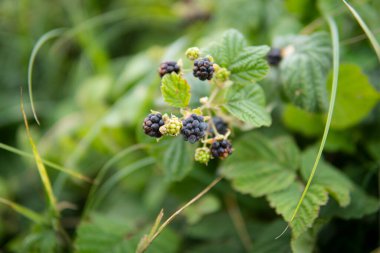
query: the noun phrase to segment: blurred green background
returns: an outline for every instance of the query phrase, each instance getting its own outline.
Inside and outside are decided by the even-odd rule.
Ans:
[[[204,46],[228,28],[235,28],[243,33],[252,45],[272,45],[279,36],[324,30],[329,31],[319,7],[326,5],[332,6],[340,34],[341,62],[358,65],[376,90],[380,90],[380,68],[378,59],[360,27],[340,1],[292,0],[184,0],[180,1],[164,0],[84,0],[0,0],[0,142],[26,152],[32,152],[27,138],[20,108],[20,87],[24,92],[24,101],[33,137],[43,158],[93,178],[107,161],[126,148],[142,142],[151,146],[147,149],[135,151],[114,164],[107,176],[120,175],[112,186],[102,188],[104,196],[84,214],[84,208],[89,202],[88,195],[91,185],[47,167],[61,211],[61,224],[79,252],[133,252],[142,234],[149,229],[160,209],[164,208],[167,215],[201,191],[214,177],[218,165],[214,162],[208,167],[196,165],[186,178],[176,183],[166,180],[154,154],[165,143],[152,146],[141,134],[141,122],[151,108],[165,108],[159,91],[160,81],[157,71],[160,61],[183,59],[186,48],[193,46]],[[273,241],[285,225],[270,207],[264,198],[253,198],[234,192],[228,182],[223,181],[200,202],[183,214],[152,246],[148,252],[248,252],[234,225],[228,205],[239,206],[253,244],[252,252],[290,252],[289,237]],[[377,101],[375,107],[357,121],[342,128],[333,129],[327,145],[326,159],[340,169],[370,195],[378,196],[380,153],[380,107]],[[0,205],[0,252],[69,252],[74,250],[51,227],[32,223],[5,205]],[[0,149],[0,197],[11,200],[48,217],[47,203],[34,160]],[[378,212],[356,220],[333,219],[324,228],[317,241],[315,252],[370,252],[379,246],[379,225]],[[282,114],[285,105],[279,94],[274,69],[262,83],[269,104],[277,106],[273,115],[274,126],[265,130],[267,134],[290,133],[302,148],[319,141],[324,125],[312,124],[308,129],[296,127],[304,124],[288,109],[286,119]],[[41,126],[34,122],[27,93],[27,72],[30,55],[39,38],[49,31],[57,28],[63,28],[61,35],[46,42],[36,57],[33,74],[33,95]],[[352,1],[378,39],[380,39],[380,0],[358,0]],[[207,94],[207,84],[193,89],[195,95],[192,104],[197,105],[196,99]],[[77,238],[80,221],[92,221],[86,226],[81,226],[79,231],[83,236]]]

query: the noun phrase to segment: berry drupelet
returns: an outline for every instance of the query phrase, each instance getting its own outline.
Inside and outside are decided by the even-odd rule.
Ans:
[[[207,123],[204,122],[204,120],[203,116],[195,115],[197,114],[192,114],[187,118],[182,121],[183,126],[181,130],[181,134],[183,135],[185,140],[188,141],[193,144],[203,137],[204,137],[205,133],[207,129]]]
[[[225,139],[221,140],[216,140],[212,143],[211,148],[211,153],[214,158],[218,158],[222,159],[227,158],[231,153],[232,155],[232,147],[231,143],[227,140],[223,140]]]
[[[162,63],[161,62],[159,70],[159,74],[161,78],[166,74],[170,74],[170,73],[174,72],[178,74],[179,74],[180,70],[180,66],[174,61],[167,61]]]
[[[212,62],[207,58],[202,58],[204,59],[199,59],[194,61],[193,75],[199,79],[203,81],[206,80],[211,80],[213,76],[214,71],[213,62]]]
[[[267,55],[267,57],[268,63],[272,66],[278,66],[282,59],[281,49],[277,48],[272,48]]]
[[[212,118],[212,121],[218,133],[224,135],[228,132],[228,124],[221,118],[216,116]],[[209,124],[209,132],[212,137],[216,136],[215,135],[213,127],[211,125],[211,121]]]
[[[154,113],[150,114],[144,119],[143,127],[145,134],[149,135],[150,137],[154,137],[158,138],[162,136],[161,132],[159,130],[160,127],[164,125],[164,121],[162,118],[162,114],[158,113],[152,114]]]

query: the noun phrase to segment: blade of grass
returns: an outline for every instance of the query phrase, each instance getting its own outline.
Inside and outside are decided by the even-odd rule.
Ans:
[[[57,170],[68,174],[77,179],[85,181],[89,183],[93,183],[93,181],[89,178],[77,172],[63,167],[50,161],[43,159],[42,160],[42,161],[45,165]],[[0,149],[2,149],[27,158],[34,159],[34,155],[27,152],[21,150],[8,145],[0,142]]]
[[[326,122],[322,138],[316,158],[311,172],[306,185],[304,189],[300,199],[285,230],[278,236],[275,238],[277,239],[281,237],[285,233],[289,226],[294,220],[301,206],[311,184],[313,178],[317,169],[325,144],[328,135],[333,114],[336,95],[338,85],[339,63],[339,37],[338,30],[336,24],[334,20],[331,16],[326,16],[331,32],[331,36],[333,48],[333,73],[332,88],[331,92],[330,101]]]
[[[45,222],[43,216],[42,216],[34,211],[18,204],[12,201],[0,197],[0,203],[6,205],[18,213],[24,216],[34,222],[38,224],[42,224]]]
[[[91,206],[93,206],[94,196],[94,195],[103,179],[110,168],[119,161],[126,156],[144,147],[145,146],[141,144],[137,144],[137,145],[132,146],[125,149],[121,151],[110,159],[104,165],[99,171],[95,179],[94,178],[94,183],[90,188],[86,203],[85,204],[83,213],[82,217],[86,217]]]
[[[23,117],[27,135],[29,141],[32,148],[33,154],[43,185],[48,198],[50,207],[54,214],[57,218],[59,214],[55,197],[53,193],[52,186],[45,167],[40,156],[38,151],[31,134],[30,131],[26,115],[24,108],[22,92],[21,90],[21,110]]]
[[[366,24],[359,14],[346,0],[342,0],[344,4],[345,4],[352,14],[363,30],[367,36],[370,42],[376,53],[379,60],[380,62],[380,45],[379,43],[372,32]]]
[[[38,125],[40,125],[40,123],[37,116],[34,104],[34,102],[32,90],[32,76],[34,63],[38,52],[41,47],[49,40],[56,37],[60,36],[66,29],[64,28],[58,28],[60,29],[55,29],[48,32],[41,36],[33,48],[29,61],[28,68],[28,89],[32,112],[35,119]]]
[[[154,164],[155,160],[153,158],[149,157],[140,160],[129,165],[123,168],[109,178],[99,190],[94,201],[93,202],[92,206],[89,207],[92,208],[96,208],[107,195],[112,188],[119,182],[124,178],[132,173],[137,170],[144,167]]]

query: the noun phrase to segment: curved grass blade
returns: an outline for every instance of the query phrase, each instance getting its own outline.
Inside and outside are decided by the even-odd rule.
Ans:
[[[7,199],[3,198],[0,197],[0,203],[6,205],[18,213],[24,216],[29,219],[38,224],[42,224],[45,222],[43,216],[42,216],[34,211],[18,204],[14,202]]]
[[[99,190],[96,196],[96,198],[91,207],[91,208],[95,208],[106,196],[113,187],[121,180],[135,171],[141,168],[154,164],[155,161],[154,158],[149,157],[140,160],[129,165],[123,168],[116,173],[105,182]]]
[[[311,184],[313,178],[317,169],[325,144],[328,134],[330,128],[331,120],[332,119],[337,89],[338,85],[339,63],[339,37],[338,30],[336,24],[334,20],[331,16],[326,16],[331,32],[332,43],[333,47],[333,72],[332,89],[330,98],[330,102],[328,111],[326,123],[322,138],[317,155],[316,159],[306,185],[299,201],[293,213],[288,225],[282,233],[275,238],[277,239],[285,233],[289,226],[295,218],[301,206]]]
[[[369,40],[376,53],[379,60],[380,62],[380,45],[379,43],[372,32],[363,20],[359,14],[346,0],[342,0],[347,7],[355,18],[358,23],[361,27],[365,33]]]
[[[125,149],[121,151],[105,163],[103,167],[99,170],[99,172],[94,180],[94,184],[91,186],[83,212],[83,217],[87,216],[88,211],[93,205],[94,199],[94,195],[96,191],[99,184],[100,184],[107,172],[111,167],[113,165],[119,161],[124,157],[127,155],[131,154],[131,153],[144,147],[145,146],[141,144],[137,144],[137,145],[132,146]]]
[[[58,216],[59,214],[55,197],[53,193],[52,186],[45,167],[40,156],[36,146],[32,137],[30,131],[26,115],[24,108],[22,93],[22,90],[21,93],[21,110],[23,117],[27,135],[28,138],[32,148],[34,158],[45,190],[48,198],[50,207],[55,215]]]
[[[89,183],[93,183],[92,179],[75,171],[65,168],[48,160],[42,159],[42,162],[46,165],[61,172],[66,173],[77,179],[85,181]],[[0,142],[0,149],[2,149],[27,158],[34,159],[33,155],[29,153],[13,147],[6,144]]]
[[[55,29],[48,32],[41,36],[33,48],[29,61],[28,66],[28,89],[32,112],[35,119],[38,125],[40,125],[40,123],[37,116],[34,104],[32,89],[32,78],[33,68],[36,57],[39,50],[44,44],[44,43],[53,38],[60,36],[66,29],[64,28],[58,28],[60,29]]]

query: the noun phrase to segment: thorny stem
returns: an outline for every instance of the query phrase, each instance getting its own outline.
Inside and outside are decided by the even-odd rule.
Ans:
[[[214,180],[203,190],[188,202],[174,213],[165,221],[149,239],[148,245],[147,245],[141,253],[146,251],[149,246],[153,241],[163,230],[163,229],[173,221],[175,217],[179,215],[182,211],[195,202],[203,196],[209,191],[219,182],[222,180],[223,176],[219,176]]]

